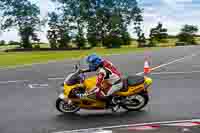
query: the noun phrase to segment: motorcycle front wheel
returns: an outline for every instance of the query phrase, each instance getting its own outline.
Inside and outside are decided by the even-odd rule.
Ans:
[[[144,93],[139,93],[141,94],[137,94],[132,96],[127,97],[125,101],[122,106],[123,108],[129,111],[139,111],[146,106],[149,100],[149,98],[148,94]]]
[[[62,99],[58,98],[56,101],[56,107],[59,112],[64,113],[75,113],[80,110],[80,107],[77,106],[73,104],[69,104],[67,103]]]

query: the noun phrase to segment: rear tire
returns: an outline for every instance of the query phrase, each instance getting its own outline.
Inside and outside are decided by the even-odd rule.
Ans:
[[[124,104],[122,106],[123,108],[129,111],[139,111],[146,106],[149,100],[149,97],[147,93],[140,93],[132,96],[126,97],[128,98]],[[129,104],[126,104],[126,102],[129,102]],[[139,97],[140,99],[140,100],[138,99]]]
[[[80,110],[80,107],[79,107],[75,105],[70,105],[67,103],[62,99],[58,98],[56,101],[56,109],[60,112],[65,114],[74,113],[75,113]]]

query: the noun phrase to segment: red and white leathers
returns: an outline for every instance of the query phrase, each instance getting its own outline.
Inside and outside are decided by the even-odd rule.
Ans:
[[[104,59],[103,62],[102,66],[99,67],[97,71],[97,80],[96,89],[93,90],[97,95],[101,97],[102,96],[109,96],[113,94],[114,92],[118,91],[123,87],[123,83],[121,79],[122,75],[113,64],[109,61]],[[102,80],[106,80],[112,85],[109,89],[107,93],[108,94],[105,94],[100,90],[102,82],[104,81]]]

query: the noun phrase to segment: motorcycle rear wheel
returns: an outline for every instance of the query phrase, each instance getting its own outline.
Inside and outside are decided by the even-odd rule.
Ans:
[[[141,94],[137,94],[132,96],[127,97],[127,98],[126,102],[122,105],[123,108],[129,111],[139,111],[147,105],[149,100],[149,97],[147,93],[139,93]]]
[[[62,99],[58,98],[56,101],[56,107],[59,112],[64,113],[75,113],[80,110],[80,107],[77,106],[72,104],[73,105],[70,105],[67,103]]]

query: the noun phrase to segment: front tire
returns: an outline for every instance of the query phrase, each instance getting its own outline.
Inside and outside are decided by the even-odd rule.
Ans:
[[[127,98],[126,102],[122,105],[123,108],[129,111],[139,111],[146,106],[149,100],[149,97],[147,93],[139,93],[141,94],[137,94],[132,96],[127,97]]]
[[[59,112],[64,113],[75,113],[80,110],[80,107],[77,106],[72,104],[70,105],[67,103],[62,99],[58,98],[56,101],[56,107]]]

